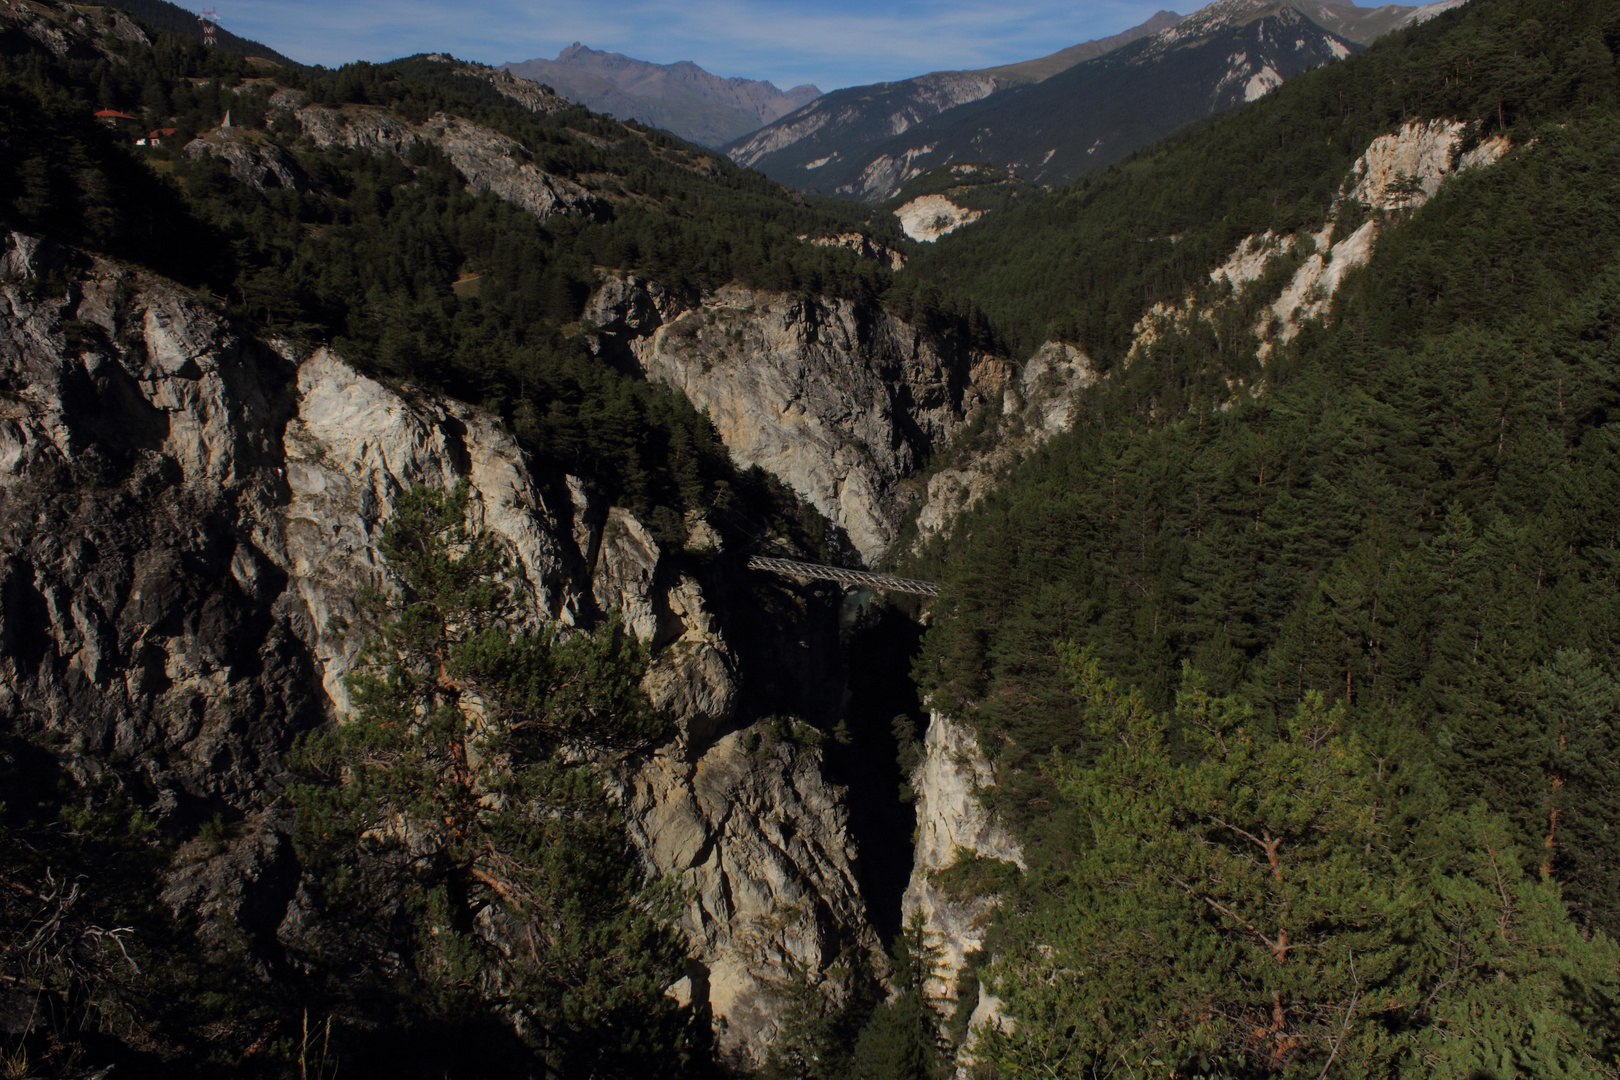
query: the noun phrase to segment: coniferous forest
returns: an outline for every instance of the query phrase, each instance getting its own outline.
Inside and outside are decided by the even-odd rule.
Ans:
[[[932,246],[910,242],[886,210],[800,195],[668,134],[569,107],[532,111],[441,57],[307,69],[251,43],[216,49],[147,25],[148,39],[56,48],[12,22],[0,30],[0,224],[68,251],[59,275],[3,283],[32,295],[67,296],[74,268],[107,258],[162,276],[264,333],[331,349],[388,386],[456,398],[491,413],[534,461],[584,480],[678,551],[693,515],[714,514],[730,540],[769,534],[815,562],[851,557],[822,516],[780,479],[736,464],[707,413],[593,347],[585,306],[607,273],[637,275],[689,296],[729,286],[857,304],[1016,367],[1051,340],[1083,350],[1099,377],[1073,399],[1068,430],[1022,454],[946,531],[888,556],[889,570],[940,583],[938,599],[884,609],[915,632],[894,673],[917,697],[871,733],[770,718],[777,742],[881,759],[871,771],[911,806],[923,707],[970,727],[990,778],[972,793],[1019,845],[1024,865],[963,851],[932,883],[952,897],[995,897],[944,1005],[945,949],[919,913],[841,967],[838,995],[809,970],[785,976],[768,1055],[747,1070],[719,1052],[711,1016],[665,992],[686,969],[679,876],[648,874],[625,839],[627,806],[607,791],[598,765],[652,754],[672,733],[640,688],[652,657],[615,614],[584,633],[541,625],[501,543],[469,521],[467,488],[409,490],[377,542],[394,587],[366,592],[346,722],[313,724],[280,750],[275,797],[298,868],[297,946],[223,936],[162,899],[173,869],[222,850],[237,822],[209,805],[160,816],[134,762],[77,746],[0,696],[0,1073],[6,1076],[764,1076],[779,1080],[1072,1077],[1620,1077],[1620,6],[1610,0],[1472,0],[1064,188],[985,198],[990,214]],[[271,98],[293,90],[317,106],[379,109],[413,124],[450,112],[513,139],[544,172],[588,183],[607,210],[541,219],[474,185],[431,145],[397,156],[313,143]],[[1440,119],[1465,125],[1458,156],[1498,139],[1501,161],[1450,175],[1420,206],[1352,206],[1344,179],[1376,137]],[[1378,244],[1314,319],[1283,338],[1265,309],[1295,269],[1372,220]],[[298,164],[307,185],[255,188],[219,158],[180,151],[230,119]],[[1211,278],[1245,236],[1301,238],[1252,286]],[[0,663],[15,681],[40,664],[14,611],[40,613],[7,591]],[[904,253],[902,268],[803,238],[850,233]],[[1140,333],[1155,304],[1208,313]],[[132,135],[174,126],[160,148],[134,148]],[[1003,1019],[969,1026],[975,1003],[994,1000]],[[969,453],[980,424],[932,463]],[[27,407],[26,387],[5,385],[4,408]]]

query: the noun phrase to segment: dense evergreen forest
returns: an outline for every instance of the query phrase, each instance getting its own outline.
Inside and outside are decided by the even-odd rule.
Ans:
[[[604,367],[588,349],[577,323],[599,266],[642,274],[677,290],[740,282],[761,288],[883,302],[908,319],[988,339],[989,326],[966,305],[839,247],[806,245],[799,237],[861,229],[898,243],[898,226],[861,208],[828,200],[808,201],[673,136],[596,116],[576,106],[537,116],[447,62],[417,58],[384,65],[355,64],[337,71],[277,68],[273,78],[243,56],[162,34],[153,48],[115,41],[117,64],[100,54],[57,56],[11,30],[1,74],[9,108],[0,136],[0,152],[18,165],[0,176],[0,195],[12,223],[112,254],[212,292],[270,330],[326,343],[380,374],[414,380],[497,411],[543,457],[597,481],[615,502],[632,508],[666,534],[686,507],[725,505],[738,484],[718,442],[693,410],[668,392]],[[596,177],[611,206],[603,221],[557,216],[542,223],[493,195],[469,191],[444,156],[425,146],[413,161],[299,144],[296,129],[266,118],[266,102],[278,86],[304,91],[316,103],[381,105],[410,120],[447,110],[517,139],[551,174]],[[235,181],[222,161],[177,152],[195,134],[214,129],[229,110],[235,123],[297,153],[315,188],[257,191]],[[129,135],[162,125],[178,131],[142,162],[128,151]],[[87,107],[116,109],[144,118],[124,132],[94,122]],[[477,296],[457,295],[455,281],[477,277]]]
[[[1481,138],[1502,132],[1523,135],[1606,100],[1613,83],[1612,50],[1620,41],[1620,25],[1609,13],[1576,5],[1577,16],[1558,4],[1545,11],[1497,13],[1495,6],[1441,19],[1382,39],[1351,64],[1333,64],[1290,81],[1287,93],[1267,96],[1249,107],[1189,127],[1122,163],[920,253],[912,268],[931,281],[959,283],[995,321],[1015,350],[1026,353],[1051,337],[1081,344],[1105,366],[1117,362],[1128,349],[1136,319],[1145,308],[1200,286],[1243,237],[1271,228],[1282,234],[1320,225],[1345,173],[1374,137],[1417,117],[1479,120]],[[1578,18],[1583,29],[1569,32],[1570,17]]]
[[[1132,1076],[1620,1077],[1620,353],[1620,11],[1606,0],[1475,0],[1064,190],[987,185],[987,218],[926,250],[904,241],[887,213],[800,196],[671,136],[568,108],[531,113],[451,62],[425,57],[331,71],[266,65],[152,29],[153,43],[56,52],[11,29],[0,43],[0,223],[166,274],[271,332],[325,344],[394,385],[424,385],[491,409],[541,463],[584,476],[670,541],[692,508],[836,560],[820,518],[764,473],[736,469],[708,422],[681,397],[604,363],[579,320],[601,268],[644,274],[677,291],[732,283],[879,303],[916,323],[1019,356],[1054,338],[1082,346],[1108,376],[1076,402],[1074,422],[905,570],[943,582],[915,671],[933,706],[975,726],[998,782],[980,793],[1021,842],[1030,867],[964,861],[942,884],[1004,899],[957,992],[970,1004],[983,986],[1012,1018],[963,1052],[968,1008],[946,1024],[928,990],[941,950],[917,920],[838,1004],[796,982],[764,1074],[782,1080]],[[43,986],[51,1022],[0,1045],[0,1068],[21,1078],[116,1060],[125,1075],[377,1075],[721,1076],[706,1020],[662,993],[682,956],[667,920],[680,898],[669,882],[644,880],[622,843],[623,825],[581,755],[646,749],[666,733],[634,687],[648,657],[615,624],[570,639],[526,632],[497,546],[465,527],[464,492],[412,492],[383,542],[402,591],[373,598],[353,724],[306,739],[288,764],[298,860],[309,871],[301,952],[276,971],[254,968],[247,942],[211,943],[159,913],[162,869],[220,842],[218,818],[182,836],[157,829],[115,777],[68,776],[48,746],[0,736],[0,987]],[[1196,324],[1131,354],[1135,325],[1156,301],[1216,298],[1209,274],[1245,236],[1321,228],[1350,167],[1375,136],[1436,117],[1470,123],[1469,145],[1501,134],[1515,147],[1501,163],[1454,177],[1421,210],[1387,215],[1371,264],[1348,277],[1327,316],[1261,363],[1253,332],[1259,291],[1231,297],[1232,325]],[[445,156],[425,146],[404,159],[314,146],[268,104],[280,88],[325,105],[372,105],[414,122],[449,111],[516,139],[541,169],[588,186],[605,210],[540,220],[466,184]],[[254,190],[214,159],[177,150],[226,115],[299,163],[309,189]],[[798,238],[859,230],[910,255],[903,272]],[[471,754],[461,693],[478,695],[485,755]],[[134,150],[134,135],[175,126],[162,148]],[[72,863],[95,887],[68,891],[57,872]],[[122,129],[91,118],[99,107],[137,116]],[[956,183],[938,173],[909,194]]]
[[[1110,1061],[1131,1075],[1413,1075],[1613,1075],[1620,882],[1620,645],[1614,556],[1620,546],[1616,234],[1620,13],[1608,2],[1482,0],[1376,44],[1364,55],[1296,79],[1258,105],[1190,130],[1112,170],[963,230],[912,266],[973,293],[1008,340],[1029,348],[1051,336],[1082,343],[1111,375],[1077,405],[1074,431],[1042,448],[916,568],[946,582],[917,670],[936,707],[971,719],[998,768],[992,804],[1023,838],[1032,869],[1005,905],[983,977],[1019,1024],[990,1040],[983,1067],[992,1075],[1090,1075]],[[1193,325],[1128,358],[1136,321],[1154,301],[1219,295],[1207,276],[1247,234],[1318,230],[1352,162],[1376,135],[1431,117],[1472,122],[1473,139],[1505,133],[1517,148],[1501,164],[1453,179],[1422,209],[1386,222],[1370,265],[1348,277],[1328,316],[1261,365],[1242,295],[1233,326]]]
[[[680,897],[667,881],[646,882],[589,756],[641,751],[669,733],[637,687],[648,658],[614,625],[568,639],[512,631],[527,617],[490,538],[465,530],[465,494],[421,491],[382,545],[405,602],[380,601],[364,629],[374,651],[353,681],[357,723],[307,740],[283,763],[289,824],[310,888],[302,945],[266,966],[253,941],[214,940],[173,918],[160,896],[163,874],[218,854],[232,822],[172,816],[161,828],[142,809],[154,794],[120,762],[92,777],[66,769],[45,743],[0,731],[0,1066],[19,1077],[114,1063],[123,1075],[181,1075],[716,1075],[709,1019],[665,995],[685,961],[668,921]],[[713,511],[718,528],[751,541],[773,534],[824,560],[840,558],[819,516],[763,471],[736,469],[707,420],[678,395],[621,371],[592,352],[580,315],[602,267],[648,275],[676,290],[738,282],[885,303],[951,333],[966,323],[950,304],[846,250],[800,239],[870,228],[867,209],[805,200],[698,147],[569,106],[533,114],[442,58],[324,70],[274,66],[149,28],[152,46],[111,35],[93,6],[58,48],[6,22],[0,46],[0,223],[69,247],[68,275],[99,254],[170,277],[245,322],[310,347],[324,343],[389,384],[442,391],[493,410],[541,467],[586,477],[611,503],[629,508],[663,541],[684,542],[688,509]],[[423,146],[407,159],[317,148],[267,106],[278,89],[330,106],[364,104],[416,122],[443,110],[515,138],[547,172],[591,184],[598,212],[542,221],[468,185],[441,153]],[[255,146],[280,148],[310,183],[258,190],[233,178],[226,163],[180,149],[227,117]],[[484,716],[475,737],[455,702],[474,692]],[[490,945],[507,933],[529,935],[524,957]],[[54,276],[20,285],[59,296],[73,286]],[[474,911],[498,912],[494,931],[475,933]],[[163,146],[136,148],[136,138],[165,127]],[[495,757],[469,767],[469,742]],[[401,716],[430,718],[404,732]],[[410,844],[387,829],[405,822]]]

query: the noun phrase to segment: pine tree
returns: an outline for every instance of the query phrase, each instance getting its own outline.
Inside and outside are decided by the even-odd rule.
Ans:
[[[308,960],[341,981],[380,970],[406,1024],[413,1014],[451,1018],[483,1010],[509,1017],[551,1067],[615,1075],[638,1060],[679,1061],[682,1020],[664,990],[679,974],[683,956],[665,924],[676,896],[662,885],[646,886],[590,757],[603,750],[645,744],[663,729],[637,688],[644,658],[616,626],[566,639],[530,628],[522,592],[496,539],[467,527],[468,492],[463,484],[450,494],[421,487],[403,495],[381,545],[398,592],[373,598],[377,621],[362,665],[349,681],[355,714],[337,729],[306,744],[306,768],[317,780],[296,792],[299,847],[318,914]]]
[[[869,957],[856,958],[854,948],[820,974],[789,954],[786,958],[791,970],[789,982],[778,991],[782,1004],[777,1023],[778,1031],[761,1074],[762,1080],[847,1080],[851,1073],[853,1052],[863,1023],[880,1001],[881,987],[872,971]],[[837,987],[833,979],[842,979],[845,986]]]
[[[891,949],[891,996],[874,1010],[855,1046],[852,1072],[856,1080],[939,1080],[950,1072],[939,1014],[927,990],[939,969],[940,945],[929,941],[926,918],[920,909],[913,909]]]
[[[1620,684],[1584,650],[1563,649],[1530,677],[1541,730],[1545,766],[1546,820],[1543,871],[1566,881],[1565,892],[1579,921],[1612,932],[1620,926],[1620,836],[1616,836],[1616,823],[1620,823]]]
[[[1209,698],[1190,677],[1172,713],[1154,712],[1141,694],[1104,678],[1095,658],[1079,653],[1070,659],[1091,734],[1104,747],[1088,765],[1056,764],[1057,788],[1089,830],[1066,872],[1030,883],[1030,895],[1046,898],[1008,921],[1012,944],[988,977],[1017,1026],[988,1036],[982,1052],[1004,1075],[1091,1076],[1092,1070],[1121,1067],[1134,1074],[1319,1076],[1332,1066],[1345,1075],[1601,1075],[1616,1022],[1612,1004],[1620,953],[1601,933],[1583,941],[1566,915],[1557,885],[1525,874],[1512,828],[1480,806],[1448,814],[1427,783],[1393,801],[1401,787],[1384,774],[1398,764],[1375,758],[1342,729],[1345,711],[1310,693],[1278,739],[1258,736],[1253,711],[1234,700]]]

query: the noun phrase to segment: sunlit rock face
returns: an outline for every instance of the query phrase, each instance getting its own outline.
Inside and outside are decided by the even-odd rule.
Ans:
[[[904,481],[997,393],[998,362],[947,337],[931,335],[878,308],[847,301],[728,287],[695,297],[680,297],[650,281],[614,278],[605,283],[587,307],[586,317],[602,334],[605,347],[622,348],[646,377],[678,389],[709,418],[737,462],[760,467],[783,480],[841,531],[861,557],[872,565],[889,549],[916,494]]]
[[[653,874],[676,873],[695,888],[693,904],[681,920],[696,965],[676,992],[708,995],[724,1052],[740,1064],[759,1064],[781,1009],[778,992],[789,968],[811,972],[833,996],[845,985],[826,968],[846,949],[877,949],[855,878],[840,789],[822,780],[820,752],[809,745],[766,746],[735,727],[742,675],[705,588],[629,511],[605,504],[584,481],[539,469],[493,416],[449,398],[380,384],[324,348],[305,355],[254,334],[172,283],[107,261],[76,258],[30,236],[11,234],[0,247],[0,459],[0,707],[16,732],[55,746],[68,769],[92,776],[115,754],[156,793],[152,817],[230,810],[242,819],[221,850],[180,860],[164,897],[175,909],[199,915],[205,935],[243,935],[272,948],[278,933],[296,934],[299,871],[276,794],[286,783],[284,756],[300,733],[342,720],[350,708],[344,678],[359,657],[357,593],[390,584],[379,542],[404,493],[415,485],[468,485],[470,525],[489,530],[506,549],[535,625],[588,628],[615,612],[653,654],[643,688],[675,721],[671,742],[648,755],[603,762],[604,776],[626,810],[628,837]],[[64,293],[46,296],[27,283],[53,275],[68,282]],[[715,530],[694,519],[690,546],[719,543]]]
[[[912,877],[902,902],[905,913],[922,912],[928,931],[942,948],[937,978],[931,980],[930,991],[950,1012],[955,1010],[955,984],[968,954],[982,949],[991,917],[1001,898],[994,896],[952,897],[936,885],[931,876],[954,865],[960,856],[990,858],[1024,866],[1022,850],[1015,838],[983,808],[978,792],[995,784],[994,771],[978,746],[973,730],[935,711],[924,739],[922,759],[910,779],[916,798],[918,826]]]
[[[492,129],[461,118],[438,113],[419,124],[410,123],[380,109],[363,106],[330,107],[309,105],[293,109],[297,99],[283,99],[305,134],[318,148],[344,147],[381,155],[407,157],[416,146],[433,146],[445,154],[474,191],[488,191],[543,220],[557,213],[596,218],[607,212],[607,202],[572,180],[545,172],[528,160],[528,152],[515,140]]]

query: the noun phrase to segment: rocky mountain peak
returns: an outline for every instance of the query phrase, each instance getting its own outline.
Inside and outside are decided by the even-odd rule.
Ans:
[[[726,147],[731,158],[801,190],[878,202],[895,197],[908,181],[943,164],[987,162],[1015,167],[1017,177],[1047,186],[1066,182],[1111,163],[1189,121],[1262,97],[1295,74],[1347,57],[1382,34],[1408,24],[1428,9],[1393,5],[1367,9],[1312,0],[1216,0],[1184,18],[1165,11],[1128,32],[1035,61],[972,72],[940,72],[901,82],[835,91]]]
[[[786,184],[825,194],[848,194],[836,183],[822,185],[821,181],[861,157],[862,165],[873,159],[863,149],[901,134],[941,114],[1016,86],[1034,84],[1177,23],[1181,16],[1163,9],[1145,22],[1112,36],[1067,47],[1049,55],[1024,62],[977,70],[932,72],[909,79],[845,88],[824,95],[724,147],[727,154],[740,164],[758,168]],[[826,172],[814,172],[830,165]]]
[[[1155,59],[1174,49],[1190,48],[1254,23],[1260,23],[1256,36],[1261,44],[1279,45],[1275,35],[1281,30],[1291,30],[1301,35],[1297,48],[1305,48],[1305,39],[1311,36],[1321,36],[1336,43],[1337,48],[1332,50],[1335,58],[1341,58],[1353,51],[1352,43],[1334,33],[1299,5],[1268,0],[1217,0],[1172,26],[1159,32],[1138,47],[1131,56],[1132,62],[1141,63]]]
[[[818,87],[806,84],[785,91],[766,80],[718,76],[687,60],[666,64],[648,62],[615,52],[594,49],[576,41],[560,51],[554,60],[537,59],[505,64],[504,68],[518,76],[551,85],[568,98],[595,111],[660,127],[702,145],[718,146],[772,122],[821,96]]]

